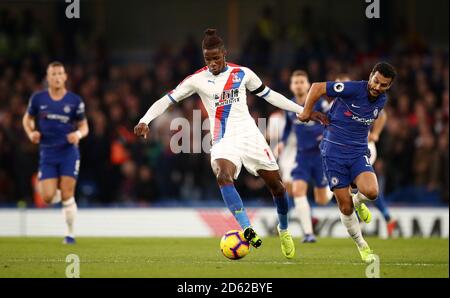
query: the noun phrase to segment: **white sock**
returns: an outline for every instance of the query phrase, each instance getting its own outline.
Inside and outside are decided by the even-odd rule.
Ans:
[[[361,204],[362,203],[370,201],[368,198],[358,191],[356,194],[352,195],[352,198],[354,206],[358,208]]]
[[[71,198],[67,200],[62,202],[62,209],[63,215],[67,225],[67,229],[66,236],[73,237],[74,239],[74,223],[77,211],[77,205],[74,197],[71,197]]]
[[[355,212],[354,213],[354,210],[352,214],[348,216],[341,213],[340,214],[341,221],[346,228],[349,234],[355,242],[359,248],[365,247],[368,245],[367,244],[362,235],[361,229]]]
[[[306,196],[299,196],[301,197],[296,197],[294,198],[295,204],[295,209],[299,217],[302,228],[305,235],[308,234],[313,234],[312,222],[311,215],[311,209]]]
[[[327,205],[330,202],[333,197],[334,194],[333,191],[331,191],[329,187],[326,187],[326,191]]]
[[[56,204],[60,202],[61,202],[62,198],[61,196],[61,192],[60,189],[57,189],[53,198],[52,199],[51,204]]]

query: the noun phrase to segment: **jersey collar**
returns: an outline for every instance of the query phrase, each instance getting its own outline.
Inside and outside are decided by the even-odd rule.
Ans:
[[[217,76],[225,72],[229,69],[228,65],[226,64],[224,68]],[[211,74],[214,76],[214,75],[209,69],[208,67],[208,70],[210,73]]]

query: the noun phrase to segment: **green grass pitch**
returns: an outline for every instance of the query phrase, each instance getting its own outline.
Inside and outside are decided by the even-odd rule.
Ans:
[[[359,255],[351,239],[321,239],[315,244],[300,244],[299,239],[295,239],[297,254],[293,260],[287,260],[281,255],[278,238],[266,237],[262,247],[257,250],[253,249],[250,254],[241,260],[234,261],[224,258],[219,250],[219,238],[78,238],[75,246],[65,246],[61,244],[61,238],[42,238],[34,237],[26,238],[0,237],[0,277],[65,277],[66,263],[66,255],[74,253],[80,257],[80,277],[87,277],[303,277],[365,277],[366,265],[360,262]],[[367,238],[371,247],[380,258],[380,275],[387,278],[404,277],[449,277],[449,239],[396,239],[386,240]]]

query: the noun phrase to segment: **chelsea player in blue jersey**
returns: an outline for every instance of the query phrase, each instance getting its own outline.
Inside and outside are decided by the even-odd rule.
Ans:
[[[66,89],[65,84],[67,77],[63,64],[59,62],[51,62],[47,68],[47,75],[48,89],[33,94],[30,99],[28,108],[23,118],[23,126],[26,133],[32,143],[39,144],[40,151],[39,172],[38,176],[39,182],[39,191],[44,201],[48,204],[55,204],[62,201],[63,216],[67,225],[67,231],[64,240],[65,244],[75,244],[74,223],[77,211],[77,207],[74,196],[80,161],[80,156],[78,146],[79,141],[89,133],[88,123],[85,117],[84,104],[80,97]]]
[[[372,166],[375,162],[377,157],[377,152],[376,145],[387,120],[387,115],[383,110],[374,122],[372,127],[369,133],[368,140],[368,146],[370,154],[369,160]],[[383,188],[379,182],[380,186],[377,199],[375,201],[375,205],[379,210],[382,214],[385,220],[386,224],[387,236],[392,238],[397,225],[397,220],[392,218],[387,205],[385,201],[383,192],[384,186]],[[351,81],[350,75],[345,74],[340,74],[336,79],[337,82],[342,82]]]
[[[286,112],[286,121],[281,140],[275,151],[280,155],[283,150],[290,133],[294,130],[297,143],[297,148],[295,166],[291,173],[293,182],[292,187],[292,194],[294,198],[296,212],[299,217],[304,236],[303,243],[312,243],[316,242],[313,230],[311,215],[311,210],[307,196],[308,182],[313,182],[314,186],[314,197],[317,204],[322,205],[326,205],[332,197],[332,193],[328,190],[328,181],[323,169],[322,160],[319,147],[319,143],[322,141],[324,127],[321,123],[314,121],[310,121],[306,123],[299,121],[294,112]],[[302,70],[297,70],[292,73],[291,78],[290,89],[294,96],[292,100],[303,107],[310,85],[309,79],[306,72]],[[314,111],[325,113],[328,112],[329,104],[327,100],[323,99],[319,99],[314,107]]]
[[[303,113],[298,117],[302,121],[308,121],[317,101],[323,96],[335,98],[334,102],[329,112],[330,123],[325,130],[323,139],[320,146],[324,167],[330,186],[337,200],[340,211],[341,221],[356,244],[360,253],[362,260],[366,262],[373,262],[376,258],[362,235],[355,209],[361,219],[367,223],[371,221],[371,214],[364,202],[376,200],[378,193],[378,184],[376,176],[369,160],[368,147],[368,137],[370,128],[384,107],[387,100],[386,92],[391,86],[396,76],[395,68],[388,63],[382,62],[375,65],[371,73],[368,81],[332,82],[322,82],[313,84],[307,96]],[[359,191],[354,195],[351,194],[351,187],[353,183]]]

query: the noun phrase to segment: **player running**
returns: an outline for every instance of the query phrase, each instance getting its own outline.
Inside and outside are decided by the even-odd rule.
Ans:
[[[368,140],[368,146],[370,154],[369,160],[371,165],[373,166],[377,158],[377,151],[376,144],[385,125],[387,120],[387,114],[383,111],[381,111],[378,118],[374,122],[372,127],[369,133]],[[391,217],[390,213],[384,198],[384,194],[382,190],[384,189],[384,185],[380,186],[378,196],[374,203],[378,210],[380,211],[384,218],[386,223],[387,236],[392,238],[397,225],[397,221]],[[340,74],[335,81],[340,82],[344,82],[351,81],[350,77],[345,74]],[[383,183],[379,181],[380,184]]]
[[[40,154],[38,180],[39,178],[38,188],[43,200],[48,204],[55,204],[62,201],[62,209],[67,228],[64,244],[75,244],[74,223],[77,211],[77,205],[74,197],[80,162],[80,156],[78,146],[80,140],[88,135],[88,123],[85,117],[84,104],[80,97],[66,89],[65,84],[67,77],[63,64],[59,62],[51,62],[47,68],[47,75],[48,89],[33,94],[30,99],[28,108],[23,118],[23,127],[28,137],[33,144],[39,144]]]
[[[314,83],[307,96],[304,111],[299,117],[302,121],[309,121],[314,107],[320,97],[325,95],[329,97],[336,98],[329,112],[330,124],[325,130],[323,140],[320,145],[325,170],[330,186],[338,202],[341,220],[349,234],[356,243],[363,261],[370,262],[375,261],[375,256],[362,235],[355,209],[362,220],[367,223],[371,221],[371,214],[364,202],[376,200],[378,193],[378,181],[368,157],[368,137],[370,128],[384,107],[387,100],[386,92],[391,86],[396,76],[395,68],[388,63],[382,62],[375,65],[371,73],[368,81],[332,82]],[[356,185],[358,192],[354,195],[350,193],[352,183]]]
[[[331,200],[332,194],[328,187],[328,182],[323,169],[322,159],[320,153],[319,144],[322,140],[324,127],[321,123],[313,121],[304,123],[297,119],[296,115],[291,112],[286,112],[286,124],[282,136],[281,141],[278,145],[276,150],[278,154],[283,152],[289,136],[292,131],[295,132],[297,148],[296,153],[295,166],[291,173],[293,181],[292,191],[296,210],[300,220],[304,235],[303,243],[313,243],[317,241],[314,235],[311,214],[311,209],[307,199],[308,182],[311,181],[315,184],[314,191],[314,197],[317,204],[322,205],[326,205]],[[302,106],[305,104],[306,96],[310,87],[310,83],[306,71],[298,70],[292,73],[290,87],[291,91],[294,95],[293,101]],[[320,98],[314,107],[314,111],[325,113],[328,112],[329,106],[327,100]]]
[[[209,116],[212,140],[211,157],[211,165],[225,203],[240,225],[244,232],[245,237],[256,249],[263,243],[252,227],[243,205],[242,199],[235,188],[233,180],[238,178],[242,165],[252,174],[261,177],[265,182],[273,197],[277,210],[279,222],[278,229],[281,242],[281,248],[283,255],[287,258],[293,258],[295,254],[295,246],[288,229],[288,198],[278,170],[278,166],[271,150],[250,114],[246,101],[246,90],[257,96],[282,109],[298,113],[302,112],[303,108],[263,84],[257,75],[248,68],[225,62],[226,52],[223,41],[217,34],[215,29],[207,29],[202,43],[203,55],[206,66],[184,80],[172,91],[155,102],[136,126],[134,130],[136,135],[146,137],[149,131],[148,124],[167,109],[170,105],[175,104],[197,92]],[[312,112],[311,117],[316,120],[327,121],[326,115]]]

